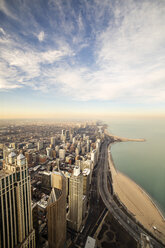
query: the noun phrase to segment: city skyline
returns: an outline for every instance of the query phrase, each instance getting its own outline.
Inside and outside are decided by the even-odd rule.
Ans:
[[[92,248],[101,248],[109,246],[135,248],[147,245],[148,247],[163,248],[165,243],[164,214],[165,205],[163,192],[164,185],[163,168],[164,151],[163,146],[164,124],[165,120],[160,122],[156,120],[151,122],[143,120],[143,125],[135,120],[124,121],[120,120],[112,124],[111,129],[109,125],[99,121],[47,122],[47,120],[32,121],[30,120],[17,122],[13,120],[1,122],[0,131],[0,241],[0,247],[7,248],[44,247],[42,248],[83,247],[87,248],[90,240],[93,244]],[[117,129],[119,134],[120,126],[124,131],[128,130],[131,137],[133,132],[137,137],[145,132],[145,138],[130,138],[114,135],[114,125]],[[117,148],[117,158],[121,158],[123,151],[127,159],[122,158],[122,169],[115,157],[115,148]],[[128,145],[129,149],[120,149],[120,144],[124,147]],[[157,140],[159,140],[159,149],[157,149]]]
[[[165,18],[165,5],[163,1],[136,1],[130,0],[126,3],[122,1],[98,0],[86,1],[61,1],[57,0],[43,1],[8,1],[1,0],[0,5],[0,89],[0,119],[12,118],[95,118],[121,115],[158,116],[165,116],[165,91],[164,52],[165,32],[164,28]]]

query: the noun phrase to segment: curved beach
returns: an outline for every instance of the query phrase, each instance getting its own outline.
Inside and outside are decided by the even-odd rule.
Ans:
[[[165,219],[156,205],[146,192],[138,185],[133,181],[121,172],[117,171],[114,165],[112,157],[111,152],[109,152],[109,163],[110,169],[112,176],[114,193],[117,195],[120,200],[139,222],[157,238],[163,242],[165,245]],[[108,135],[114,138],[117,137],[110,134],[106,133]],[[155,226],[157,230],[154,230],[153,226]],[[128,140],[124,137],[124,141]],[[134,138],[133,141],[135,141]]]
[[[129,138],[121,137],[111,134],[106,130],[105,129],[105,134],[106,134],[110,137],[114,139],[115,141],[124,142],[132,141],[137,142],[144,142],[145,140],[146,139],[134,138]]]

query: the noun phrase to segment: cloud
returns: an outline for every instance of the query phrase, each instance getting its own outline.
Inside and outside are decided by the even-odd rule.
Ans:
[[[3,28],[0,27],[0,33],[4,35],[6,34]]]
[[[12,13],[11,9],[7,6],[7,3],[3,0],[1,0],[0,3],[0,11],[1,11],[6,14],[9,18],[16,20],[18,19],[16,15]]]
[[[14,68],[9,68],[7,64],[5,63],[0,62],[0,91],[4,91],[13,89],[18,88],[22,87],[21,86],[18,82],[17,80],[18,78],[18,73],[16,69]]]
[[[42,31],[37,35],[39,36],[37,36],[39,41],[42,42],[44,39],[45,35],[44,31]]]
[[[49,66],[53,66],[53,64],[62,61],[66,57],[75,56],[71,49],[67,46],[61,45],[60,50],[51,49],[44,51],[31,50],[31,47],[26,46],[23,50],[22,48],[22,44],[17,45],[14,40],[10,39],[11,38],[6,38],[7,44],[1,47],[0,69],[1,83],[1,89],[5,89],[8,90],[14,88],[19,88],[25,85],[30,87],[36,90],[46,91],[49,87],[49,79],[51,82],[51,78],[48,74],[47,77],[48,81],[46,82],[47,86],[41,81],[45,79],[45,72],[48,70]],[[12,88],[12,82],[14,82],[13,86]]]
[[[94,100],[107,101],[140,102],[165,101],[165,74],[164,70],[165,60],[165,31],[164,27],[165,19],[165,5],[163,1],[142,0],[138,1],[128,0],[126,4],[123,0],[115,1],[104,0],[100,2],[99,0],[87,1],[82,5],[81,1],[77,1],[76,7],[72,1],[67,1],[51,0],[46,7],[40,6],[35,13],[26,2],[25,8],[27,11],[26,20],[31,14],[30,23],[31,29],[27,28],[26,24],[22,25],[24,19],[21,19],[19,23],[20,31],[14,33],[3,26],[0,29],[0,33],[3,37],[0,36],[1,52],[1,68],[2,88],[11,89],[12,83],[14,87],[21,87],[28,86],[35,90],[39,90],[43,92],[52,92],[56,95],[69,98],[73,100],[86,101]],[[0,7],[6,15],[12,18],[12,14],[15,15],[3,0]],[[37,35],[39,42],[34,41],[33,38]],[[46,26],[46,40],[44,31]]]

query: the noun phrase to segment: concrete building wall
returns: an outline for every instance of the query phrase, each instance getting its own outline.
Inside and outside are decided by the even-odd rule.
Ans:
[[[63,248],[65,244],[66,240],[66,181],[65,177],[61,175],[62,186],[61,189],[61,193],[60,197],[53,202],[49,204],[48,205],[47,209],[48,229],[48,238],[49,248]],[[55,175],[54,178],[55,180]]]
[[[93,150],[91,153],[91,159],[93,163],[93,167],[96,165],[97,161],[97,154],[96,150]],[[93,169],[93,168],[92,167],[92,169]]]
[[[51,177],[51,187],[54,188],[61,189],[62,191],[63,179],[60,173],[56,172],[52,172]]]
[[[88,169],[84,169],[83,174],[83,195],[86,195],[88,198],[89,193],[90,181],[90,170]]]
[[[77,175],[79,176],[74,176],[74,175],[70,177],[70,182],[69,189],[70,187],[69,193],[70,191],[69,198],[69,212],[68,223],[69,227],[76,231],[79,231],[80,228],[82,223],[82,218],[83,200],[83,175],[81,174]]]
[[[32,248],[35,248],[35,232],[33,228],[32,218],[31,197],[31,191],[30,178],[28,175],[28,168],[27,163],[24,156],[19,155],[14,162],[14,158],[12,164],[6,164],[4,170],[0,171],[0,190],[0,207],[0,232],[1,248],[9,248],[24,247],[27,245],[31,245]]]
[[[59,158],[63,160],[65,159],[65,149],[59,149]]]

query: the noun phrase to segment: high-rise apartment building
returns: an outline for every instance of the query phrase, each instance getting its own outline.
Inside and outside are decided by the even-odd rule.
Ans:
[[[65,158],[65,149],[59,149],[59,158],[62,160],[66,159]]]
[[[51,137],[51,144],[54,145],[55,145],[56,141],[55,143],[55,137]]]
[[[82,173],[83,175],[83,195],[86,195],[88,198],[90,186],[90,169],[89,168],[85,168]]]
[[[52,157],[52,149],[49,147],[46,148],[47,155],[48,157]]]
[[[5,163],[7,157],[8,157],[11,152],[15,152],[15,151],[12,147],[8,148],[10,147],[5,147],[4,145],[3,150],[3,159]]]
[[[61,135],[61,140],[65,142],[66,138],[66,131],[67,130],[63,129]]]
[[[35,232],[33,228],[32,218],[31,199],[31,191],[30,178],[28,175],[28,168],[27,163],[22,153],[16,159],[16,154],[12,151],[7,158],[2,170],[0,170],[0,248],[24,248],[26,247],[35,248]]]
[[[93,163],[93,167],[96,165],[97,161],[97,154],[96,149],[92,151],[91,154],[91,159]],[[93,168],[92,167],[92,169],[93,169]]]
[[[97,139],[96,144],[96,149],[97,155],[97,159],[98,161],[99,153],[100,153],[101,141],[100,139]]]
[[[65,177],[62,173],[56,172],[52,172],[52,177],[51,181],[52,185],[52,190],[49,199],[47,209],[48,229],[48,238],[49,248],[62,248],[65,246],[66,238],[66,181]]]
[[[90,178],[89,182],[91,185],[92,174],[93,168],[93,164],[92,160],[85,160],[87,161],[83,161],[82,171],[83,170],[86,168],[89,168],[90,170]]]
[[[90,143],[89,139],[87,139],[87,142],[86,149],[88,153],[90,150]]]
[[[38,150],[39,150],[43,149],[44,145],[43,146],[43,141],[39,141],[37,144],[37,146]]]
[[[70,178],[69,185],[69,208],[68,223],[69,227],[76,231],[79,231],[80,228],[82,223],[82,218],[83,200],[83,176],[81,172],[80,174],[80,169],[77,165],[74,169],[73,174]]]

